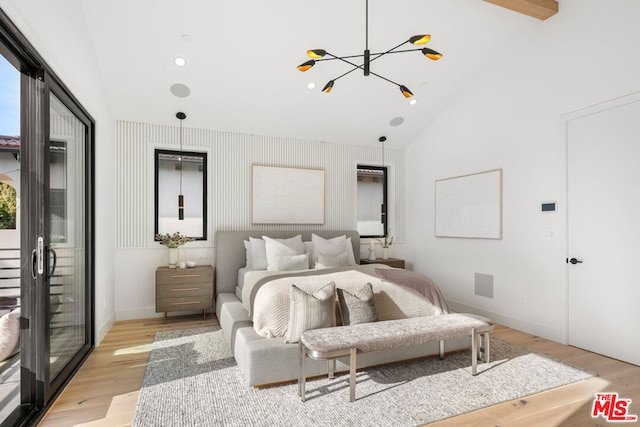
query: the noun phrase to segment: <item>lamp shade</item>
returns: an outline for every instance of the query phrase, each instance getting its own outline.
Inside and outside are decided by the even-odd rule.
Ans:
[[[414,95],[413,94],[406,86],[402,85],[399,86],[400,90],[405,97],[406,98],[410,98]]]
[[[425,44],[429,42],[431,37],[429,34],[425,34],[427,35],[417,35],[413,36],[409,39],[410,43],[414,44],[415,45],[421,45]]]
[[[322,92],[327,93],[329,93],[332,89],[334,85],[334,80],[331,80],[323,87]]]
[[[184,220],[184,197],[181,193],[178,197],[178,219],[180,220]]]
[[[423,48],[422,51],[423,54],[427,57],[433,60],[438,60],[444,56],[440,53],[428,48]]]
[[[314,66],[316,62],[315,60],[309,60],[299,65],[298,64],[297,68],[299,71],[304,72],[308,70]]]
[[[312,49],[314,50],[309,50],[307,51],[307,55],[311,58],[315,59],[319,59],[325,56],[327,52],[323,49]]]

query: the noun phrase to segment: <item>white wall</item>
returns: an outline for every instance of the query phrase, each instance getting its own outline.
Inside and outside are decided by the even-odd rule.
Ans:
[[[415,270],[429,275],[440,284],[446,297],[454,308],[488,315],[498,322],[565,343],[567,314],[566,225],[567,159],[564,115],[579,109],[640,91],[640,56],[636,53],[640,40],[636,19],[640,14],[640,3],[632,0],[562,0],[559,14],[539,24],[538,29],[506,51],[496,53],[494,61],[407,151],[407,258]],[[504,168],[503,203],[503,240],[446,239],[434,237],[434,180],[488,170]],[[475,272],[494,275],[494,298],[474,296],[474,276]],[[558,201],[559,211],[555,213],[541,213],[541,201]]]
[[[112,113],[107,109],[106,98],[83,14],[81,2],[77,0],[43,1],[0,0],[0,5],[45,60],[94,119],[96,123],[95,154],[96,161],[95,176],[95,215],[96,226],[94,239],[95,243],[95,298],[96,304],[95,321],[96,343],[100,342],[115,320],[114,265],[114,202],[113,172],[114,156],[114,136]]]
[[[188,243],[179,250],[181,260],[193,260],[201,264],[214,264],[215,247],[214,232],[220,229],[306,229],[314,227],[273,225],[253,226],[251,222],[251,168],[253,164],[276,166],[325,169],[325,224],[316,228],[331,229],[356,229],[357,215],[357,163],[380,165],[382,152],[379,147],[345,145],[199,129],[184,127],[183,150],[208,152],[208,240]],[[116,165],[115,174],[117,178],[116,219],[116,307],[118,320],[159,316],[155,312],[155,271],[157,267],[167,265],[168,255],[166,248],[154,241],[154,152],[156,148],[179,149],[179,127],[116,121]],[[389,168],[390,227],[399,243],[391,249],[399,251],[405,235],[404,150],[386,148],[385,163]]]

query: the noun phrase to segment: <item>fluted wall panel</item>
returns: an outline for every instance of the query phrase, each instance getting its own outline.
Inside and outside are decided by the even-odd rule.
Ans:
[[[321,169],[325,170],[325,224],[318,227],[328,229],[356,229],[356,165],[361,162],[380,166],[382,154],[381,147],[343,145],[321,142],[190,128],[183,127],[183,146],[185,150],[208,152],[208,240],[212,243],[215,230],[252,229],[300,229],[310,227],[306,225],[253,225],[251,215],[251,176],[253,164],[273,166]],[[116,125],[117,230],[116,243],[118,248],[140,248],[155,245],[152,234],[154,219],[153,192],[153,152],[154,148],[179,149],[179,127],[119,121]],[[384,163],[390,167],[391,224],[390,229],[397,240],[402,241],[405,235],[404,150],[386,148]]]

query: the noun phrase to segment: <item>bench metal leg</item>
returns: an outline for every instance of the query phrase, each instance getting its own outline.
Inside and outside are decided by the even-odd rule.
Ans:
[[[480,360],[485,363],[490,363],[490,347],[489,332],[480,333],[476,333],[475,328],[471,333],[472,347],[471,351],[472,357],[472,375],[477,375],[477,361]]]
[[[306,380],[306,348],[301,342],[299,345],[300,352],[299,350],[299,368],[298,391],[300,397],[302,401],[306,400],[305,384]]]
[[[490,363],[490,348],[489,333],[485,332],[478,335],[480,339],[479,356],[478,354],[480,360],[486,363]]]
[[[354,402],[355,400],[356,377],[357,355],[357,349],[353,347],[350,351],[350,402]]]
[[[478,346],[479,334],[476,334],[476,333],[475,329],[472,329],[471,338],[472,344],[471,348],[472,368],[472,375],[476,376],[477,372],[477,366],[478,350]]]
[[[443,360],[444,358],[445,349],[444,340],[440,340],[439,343],[439,356],[440,360]]]
[[[329,379],[333,379],[335,376],[335,367],[336,365],[335,358],[333,358],[327,360],[327,365],[328,377]]]

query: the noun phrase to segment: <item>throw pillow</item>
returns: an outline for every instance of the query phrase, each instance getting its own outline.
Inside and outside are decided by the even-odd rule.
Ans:
[[[312,265],[318,262],[318,254],[332,255],[335,256],[340,254],[346,251],[348,258],[348,265],[356,265],[351,238],[346,238],[346,236],[340,236],[330,239],[326,239],[312,233],[313,252],[312,253]]]
[[[302,235],[298,235],[291,238],[285,239],[276,239],[265,236],[262,237],[265,242],[267,267],[268,270],[270,265],[276,263],[276,258],[279,256],[288,256],[301,255],[305,253],[305,246],[302,240]]]
[[[267,270],[267,262],[265,242],[263,239],[259,238],[250,237],[249,239],[251,248],[252,269],[257,270]]]
[[[312,294],[306,292],[295,285],[291,285],[290,292],[290,314],[287,332],[285,338],[285,343],[297,343],[303,333],[307,330],[335,326],[335,283],[331,282]]]
[[[301,255],[285,256],[277,256],[275,262],[268,265],[267,270],[270,271],[286,271],[303,270],[307,270],[309,265],[309,254],[306,253]]]
[[[337,255],[321,254],[323,253],[318,254],[318,260],[315,266],[316,269],[337,267],[349,265],[348,262],[348,256],[346,252]]]
[[[245,268],[250,269],[254,268],[253,267],[252,256],[251,248],[251,244],[249,240],[244,240],[245,256],[246,259]]]
[[[20,312],[19,308],[0,317],[0,361],[5,360],[19,351],[20,322],[19,323]]]
[[[346,326],[354,324],[374,322],[379,320],[374,300],[374,293],[371,283],[368,283],[354,295],[340,288],[337,289],[338,302],[340,309],[342,321],[342,325]]]

